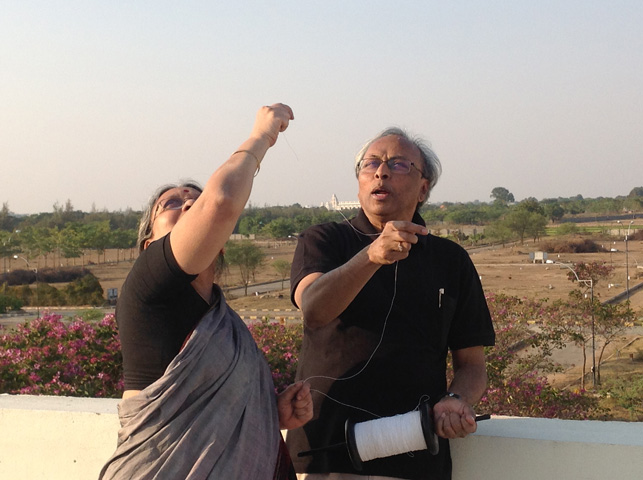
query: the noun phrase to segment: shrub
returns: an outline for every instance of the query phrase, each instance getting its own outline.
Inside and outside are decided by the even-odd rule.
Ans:
[[[276,391],[280,392],[295,381],[295,377],[297,366],[297,360],[301,347],[303,331],[303,325],[296,325],[286,326],[275,323],[269,323],[265,318],[262,322],[249,325],[249,329],[255,340],[259,348],[264,354],[270,366]]]
[[[520,416],[585,420],[589,419],[603,419],[607,417],[608,411],[599,405],[599,399],[588,394],[584,391],[575,392],[556,388],[549,383],[545,377],[538,376],[534,371],[529,374],[505,379],[500,382],[495,382],[491,384],[480,402],[478,410],[497,415]]]
[[[556,235],[564,235],[577,234],[579,231],[578,225],[576,223],[568,222],[569,223],[564,223],[559,226],[556,230]]]
[[[51,268],[43,268],[38,270],[37,278],[39,282],[54,283],[66,283],[81,278],[90,273],[89,269],[78,267],[62,267],[57,269]],[[15,286],[34,283],[36,280],[36,273],[30,269],[16,269],[6,274],[7,284]]]
[[[563,241],[551,241],[543,242],[540,248],[545,251],[552,253],[587,253],[606,252],[605,248],[588,239],[580,240],[582,239],[573,239],[575,240]]]
[[[628,411],[630,415],[630,419],[634,421],[639,421],[643,415],[643,404],[641,400],[643,397],[643,378],[638,378],[634,377],[628,378],[621,378],[611,379],[604,383],[602,393],[604,396],[612,398],[618,406]]]
[[[23,304],[21,300],[15,296],[9,295],[0,294],[0,313],[5,313],[12,310],[19,310],[22,308]]]
[[[64,290],[68,304],[75,305],[89,305],[96,306],[104,304],[103,289],[98,280],[93,274],[89,273],[81,278],[73,281],[66,286]]]
[[[120,397],[122,393],[122,360],[114,316],[110,314],[97,323],[90,323],[77,319],[69,323],[63,322],[60,315],[46,314],[41,318],[18,326],[15,332],[0,336],[0,392],[13,394],[62,395],[85,397]]]
[[[84,305],[99,306],[105,303],[103,288],[97,278],[92,273],[88,273],[84,276],[73,280],[62,289],[58,289],[46,283],[40,281],[40,276],[36,287],[32,288],[27,284],[6,288],[9,293],[17,298],[25,305],[34,306],[38,305],[53,306],[76,305]]]

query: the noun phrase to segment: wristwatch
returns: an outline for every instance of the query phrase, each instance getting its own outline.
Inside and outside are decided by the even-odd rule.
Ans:
[[[441,400],[446,397],[454,398],[457,399],[461,399],[461,396],[458,394],[451,392],[447,391],[440,397],[440,401]]]

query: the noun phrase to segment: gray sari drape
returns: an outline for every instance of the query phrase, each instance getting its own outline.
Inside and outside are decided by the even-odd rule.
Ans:
[[[221,301],[204,316],[182,350],[169,365],[164,376],[135,396],[121,402],[119,408],[120,426],[117,450],[101,471],[100,480],[117,479],[193,479],[234,479],[269,480],[273,478],[281,439],[273,383],[269,368],[246,326],[236,313],[228,307],[221,294]]]

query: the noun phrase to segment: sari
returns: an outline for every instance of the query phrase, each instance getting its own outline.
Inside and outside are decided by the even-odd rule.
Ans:
[[[118,434],[117,449],[100,473],[99,480],[122,479],[164,479],[236,479],[264,480],[293,478],[294,472],[280,433],[275,394],[270,368],[243,321],[226,303],[222,295],[219,303],[211,308],[197,325],[182,349],[170,364],[162,377],[135,396],[124,400],[118,406],[121,427]]]

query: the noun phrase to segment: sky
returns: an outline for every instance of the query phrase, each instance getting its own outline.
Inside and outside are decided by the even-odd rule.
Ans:
[[[11,0],[3,4],[0,20],[0,201],[19,214],[46,212],[69,201],[77,211],[141,209],[157,186],[187,178],[202,182],[247,138],[260,106],[282,101],[292,107],[296,118],[265,158],[249,199],[252,205],[320,205],[336,194],[340,201],[357,200],[357,187],[352,160],[362,144],[388,126],[399,126],[429,142],[442,162],[443,173],[430,198],[430,203],[488,201],[493,187],[506,187],[517,200],[576,196],[590,198],[623,196],[643,183],[643,3],[639,0],[478,1],[388,0],[175,1]]]

